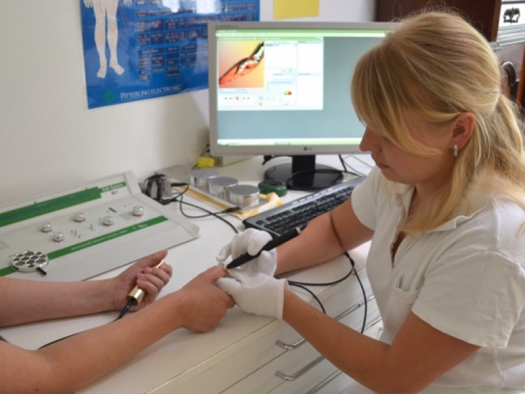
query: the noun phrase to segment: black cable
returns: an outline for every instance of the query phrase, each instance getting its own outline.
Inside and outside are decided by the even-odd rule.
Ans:
[[[316,300],[320,307],[323,313],[326,314],[326,311],[321,301],[313,292],[305,286],[302,285],[297,282],[290,282],[289,280],[288,285],[298,287],[306,291]]]
[[[121,311],[117,318],[112,321],[116,321],[122,318],[128,312],[135,302],[135,301],[132,297]],[[81,330],[80,332],[69,335],[58,339],[48,343],[40,347],[39,349],[41,349],[57,342],[58,342],[82,332]]]
[[[182,204],[188,205],[202,210],[210,214],[206,216],[202,216],[200,217],[214,216],[218,219],[222,221],[226,224],[236,233],[240,232],[239,231],[234,225],[220,216],[218,215],[228,213],[223,211],[222,211],[218,213],[215,213],[208,210],[199,206],[185,201],[179,200],[180,204],[180,210],[182,215],[188,217],[188,218],[192,218],[192,216],[185,214],[182,209]]]
[[[345,173],[358,177],[363,176],[363,174],[355,172],[355,170],[351,171],[347,168],[347,164],[343,158],[342,155],[338,155],[338,157],[344,170],[342,171]]]
[[[136,301],[132,298],[131,298],[126,305],[121,311],[119,315],[116,320],[120,319],[128,312],[135,302]]]
[[[306,286],[329,286],[337,284],[343,281],[349,277],[355,270],[355,263],[352,258],[351,258],[347,252],[343,253],[348,259],[351,265],[351,270],[341,278],[331,282],[321,283],[313,283],[303,282],[292,281],[290,282],[295,283]]]
[[[157,194],[157,198],[153,198],[150,194],[147,195],[163,205],[167,205],[174,202],[179,202],[179,206],[181,214],[185,217],[195,219],[199,218],[203,218],[213,216],[227,224],[236,233],[240,232],[232,224],[223,218],[218,215],[225,214],[237,211],[240,208],[236,207],[231,207],[221,211],[217,212],[212,212],[200,206],[184,201],[183,202],[183,197],[185,193],[189,190],[190,186],[188,183],[182,182],[176,182],[169,185],[175,187],[185,187],[185,189],[177,193],[174,197],[167,199],[161,199]],[[182,209],[183,204],[199,209],[207,213],[206,215],[193,216],[188,214],[184,212],[183,207]],[[149,181],[148,185],[151,183]]]
[[[361,289],[362,294],[363,296],[363,300],[364,312],[362,328],[361,327],[360,333],[364,333],[366,326],[368,311],[368,303],[367,298],[366,291],[359,275],[358,274],[357,270],[355,268],[355,263],[353,259],[351,257],[348,252],[345,251],[344,254],[350,262],[352,266],[352,270],[354,273]]]
[[[341,278],[331,282],[321,283],[313,283],[293,281],[288,281],[288,284],[294,286],[299,287],[309,292],[319,304],[323,312],[326,313],[323,305],[319,298],[311,291],[304,286],[329,286],[334,285],[340,283],[349,277],[352,273],[355,275],[361,290],[363,297],[364,314],[363,321],[360,333],[364,333],[366,326],[368,310],[368,303],[366,293],[366,291],[362,282],[355,267],[355,263],[347,251],[343,253],[347,258],[351,265],[351,270]]]
[[[293,281],[291,282],[297,283],[301,285],[308,286],[329,286],[337,284],[343,281],[348,278],[351,274],[355,272],[355,264],[352,258],[345,251],[345,257],[346,255],[349,260],[351,265],[351,270],[341,278],[331,282],[323,283],[317,283],[297,282]]]
[[[364,333],[366,326],[368,310],[368,302],[365,289],[364,288],[363,284],[356,270],[355,274],[359,284],[362,291],[363,297],[364,315],[362,327],[360,331],[360,333]]]
[[[191,216],[187,214],[184,214],[186,217],[194,219],[206,218],[207,217],[214,216],[222,214],[226,214],[230,212],[231,211],[222,211],[220,212],[215,213],[211,214],[195,215],[193,215]],[[184,202],[181,203],[192,206],[192,204],[182,201]],[[231,212],[233,212],[232,210]]]
[[[236,233],[240,232],[231,223],[218,215],[230,213],[238,210],[238,207],[231,207],[219,212],[212,212],[200,206],[190,203],[183,201],[183,197],[185,193],[189,190],[189,185],[185,184],[186,188],[176,196],[169,200],[169,202],[179,202],[179,208],[182,215],[188,218],[202,218],[210,216],[213,216],[227,224]],[[207,213],[207,215],[194,216],[186,214],[183,209],[183,204],[199,209]]]
[[[211,216],[226,214],[234,212],[238,210],[238,207],[234,207],[228,208],[218,212],[214,212],[208,211],[200,207],[185,201],[180,201],[179,199],[179,203],[185,204],[200,209],[204,210],[209,213],[207,213],[202,215],[189,215],[185,213],[184,216],[194,219],[205,218]]]
[[[354,172],[349,172],[352,174],[362,177],[366,176],[366,174],[362,172],[357,170],[351,166],[341,157],[341,159],[347,166],[351,168]],[[371,169],[374,166],[359,158],[359,155],[354,155],[356,154],[352,155],[348,155],[351,156],[354,160],[358,161]]]

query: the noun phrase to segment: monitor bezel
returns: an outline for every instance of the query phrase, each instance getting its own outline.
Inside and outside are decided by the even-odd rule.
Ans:
[[[393,30],[399,26],[400,22],[381,22],[377,21],[365,22],[306,22],[272,21],[252,22],[242,21],[237,22],[208,22],[209,94],[209,114],[210,126],[209,133],[210,151],[213,156],[242,155],[319,155],[342,154],[355,154],[362,153],[359,149],[359,144],[342,144],[302,145],[243,145],[227,146],[218,144],[217,106],[218,86],[216,82],[218,78],[217,51],[216,31],[224,29],[303,29],[336,30]],[[350,96],[350,85],[347,92]]]

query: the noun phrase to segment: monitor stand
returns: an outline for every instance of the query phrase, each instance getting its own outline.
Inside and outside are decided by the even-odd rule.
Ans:
[[[271,180],[280,181],[287,185],[288,189],[294,190],[313,191],[321,189],[340,183],[343,179],[343,175],[341,171],[329,166],[315,163],[316,155],[298,155],[292,157],[292,162],[271,167],[267,169],[264,175],[265,180]]]

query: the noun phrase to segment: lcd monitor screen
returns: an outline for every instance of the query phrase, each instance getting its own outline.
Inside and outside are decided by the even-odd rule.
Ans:
[[[387,33],[396,27],[396,23],[374,22],[346,23],[256,22],[210,23],[208,30],[209,41],[210,148],[213,155],[251,154],[258,155],[291,155],[297,162],[294,170],[291,163],[279,176],[274,170],[273,177],[286,178],[298,171],[315,173],[315,155],[330,154],[359,153],[359,146],[365,127],[359,120],[353,109],[350,97],[350,87],[353,70],[358,60],[363,54],[381,41]],[[304,164],[310,168],[299,168]]]

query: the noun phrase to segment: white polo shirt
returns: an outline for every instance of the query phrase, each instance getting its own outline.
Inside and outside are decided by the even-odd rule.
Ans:
[[[525,393],[525,313],[522,313],[525,307],[525,235],[518,232],[525,221],[525,213],[519,206],[502,197],[471,193],[469,199],[471,210],[466,216],[458,216],[424,235],[409,235],[401,242],[393,260],[390,252],[396,237],[397,224],[406,217],[414,187],[396,184],[395,192],[376,167],[352,195],[352,205],[359,220],[374,231],[367,262],[367,273],[383,319],[384,333],[381,340],[390,344],[410,311],[435,328],[454,337],[481,347],[476,353],[437,380],[424,393]]]

